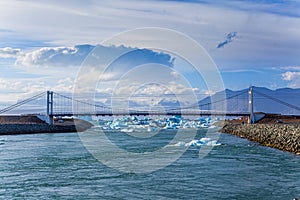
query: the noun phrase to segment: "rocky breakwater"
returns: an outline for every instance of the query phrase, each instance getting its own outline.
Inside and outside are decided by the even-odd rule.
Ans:
[[[226,123],[220,132],[227,133],[239,136],[247,139],[251,141],[257,142],[263,145],[294,153],[300,155],[300,124],[242,124]]]
[[[72,132],[81,132],[86,130],[93,126],[92,124],[86,121],[78,119],[66,119],[58,121],[55,121],[54,124],[49,125],[35,116],[1,116],[0,119],[0,135],[26,134],[35,133],[49,133]]]

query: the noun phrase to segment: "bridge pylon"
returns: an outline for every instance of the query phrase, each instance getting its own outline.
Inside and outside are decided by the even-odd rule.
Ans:
[[[249,115],[250,113],[248,123],[252,124],[255,123],[255,118],[253,108],[253,88],[251,85],[248,92],[249,96],[249,105],[248,103],[249,109]]]
[[[51,124],[53,124],[53,91],[47,91],[47,110],[46,123]]]

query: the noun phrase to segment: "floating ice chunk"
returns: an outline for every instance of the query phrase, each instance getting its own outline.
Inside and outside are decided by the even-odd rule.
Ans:
[[[198,140],[204,143],[206,143],[212,141],[212,139],[211,138],[203,137],[205,138],[200,138],[202,139]]]
[[[120,132],[130,133],[134,131],[133,129],[129,128],[125,128],[120,130],[122,131]]]
[[[211,117],[208,117],[204,120],[208,123],[212,122],[211,121]]]
[[[202,138],[199,140],[192,140],[191,142],[185,143],[184,147],[185,146],[198,146],[196,147],[201,146],[218,146],[222,144],[220,142],[219,144],[216,140],[212,140],[211,138]]]
[[[109,130],[111,128],[107,126],[102,126],[102,129],[105,130]]]
[[[149,132],[153,132],[157,130],[157,128],[153,127],[148,127],[147,130]]]
[[[176,142],[178,143],[168,145],[166,146],[178,147],[182,147],[186,146],[186,143],[184,142]]]
[[[91,128],[94,129],[98,129],[104,127],[100,125],[95,125]],[[1,140],[0,139],[0,141],[1,141]]]
[[[138,121],[138,118],[136,116],[132,116],[131,119],[133,121]]]
[[[180,124],[169,122],[168,122],[164,128],[165,129],[178,129],[179,125]]]
[[[209,128],[209,125],[205,123],[203,124],[201,124],[200,127],[203,128]]]
[[[185,146],[201,146],[204,144],[199,140],[192,140],[192,141],[185,144]]]
[[[219,146],[222,144],[220,143],[219,143],[215,140],[211,141],[210,141],[205,144],[208,146]]]
[[[209,126],[210,129],[219,128],[217,126],[213,125]]]
[[[203,118],[201,117],[198,119],[200,123],[205,123],[207,121]]]
[[[155,119],[147,117],[140,119],[135,116],[130,117],[125,117],[117,119],[112,119],[98,120],[98,125],[100,125],[102,129],[107,130],[117,130],[121,131],[123,129],[127,129],[131,128],[135,132],[153,132],[158,130],[156,129],[173,129],[171,130],[178,129],[205,129],[207,128],[212,129],[217,127],[212,124],[213,119],[209,118],[198,118],[198,120],[183,119],[179,116],[175,116],[167,118],[157,118]],[[155,128],[149,128],[149,126],[153,127]]]
[[[184,142],[179,142],[173,145],[171,146],[185,146],[187,144]]]
[[[167,118],[167,122],[180,123],[181,119],[181,117],[179,116],[172,116],[174,117]]]

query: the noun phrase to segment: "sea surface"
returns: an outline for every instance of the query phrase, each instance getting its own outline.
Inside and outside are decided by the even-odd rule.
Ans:
[[[117,169],[106,166],[94,157],[85,147],[77,133],[58,133],[56,134],[41,134],[0,136],[0,199],[271,199],[290,200],[294,198],[300,198],[300,156],[259,145],[250,141],[226,134],[221,134],[218,140],[222,145],[216,146],[203,158],[199,159],[199,151],[200,147],[191,145],[179,159],[167,166],[149,173],[133,173],[121,172]],[[132,152],[153,151],[167,145],[174,135],[171,131],[162,131],[154,137],[139,139],[132,139],[125,133],[115,131],[105,133],[109,138],[121,148]],[[199,131],[194,139],[200,139],[206,137],[204,131]],[[115,159],[115,152],[106,154],[107,159]],[[97,129],[89,129],[86,134],[97,134]],[[178,145],[173,148],[184,148]],[[150,162],[156,162],[154,157]]]

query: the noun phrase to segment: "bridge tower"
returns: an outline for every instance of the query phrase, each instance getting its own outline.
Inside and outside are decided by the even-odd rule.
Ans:
[[[47,91],[47,110],[46,123],[51,124],[53,124],[53,116],[52,118],[53,110],[53,92],[51,91]]]
[[[253,109],[253,88],[251,85],[248,92],[249,94],[249,102],[248,107],[249,105],[248,109],[249,107],[249,115],[250,113],[248,123],[252,124],[255,123],[255,119]]]

